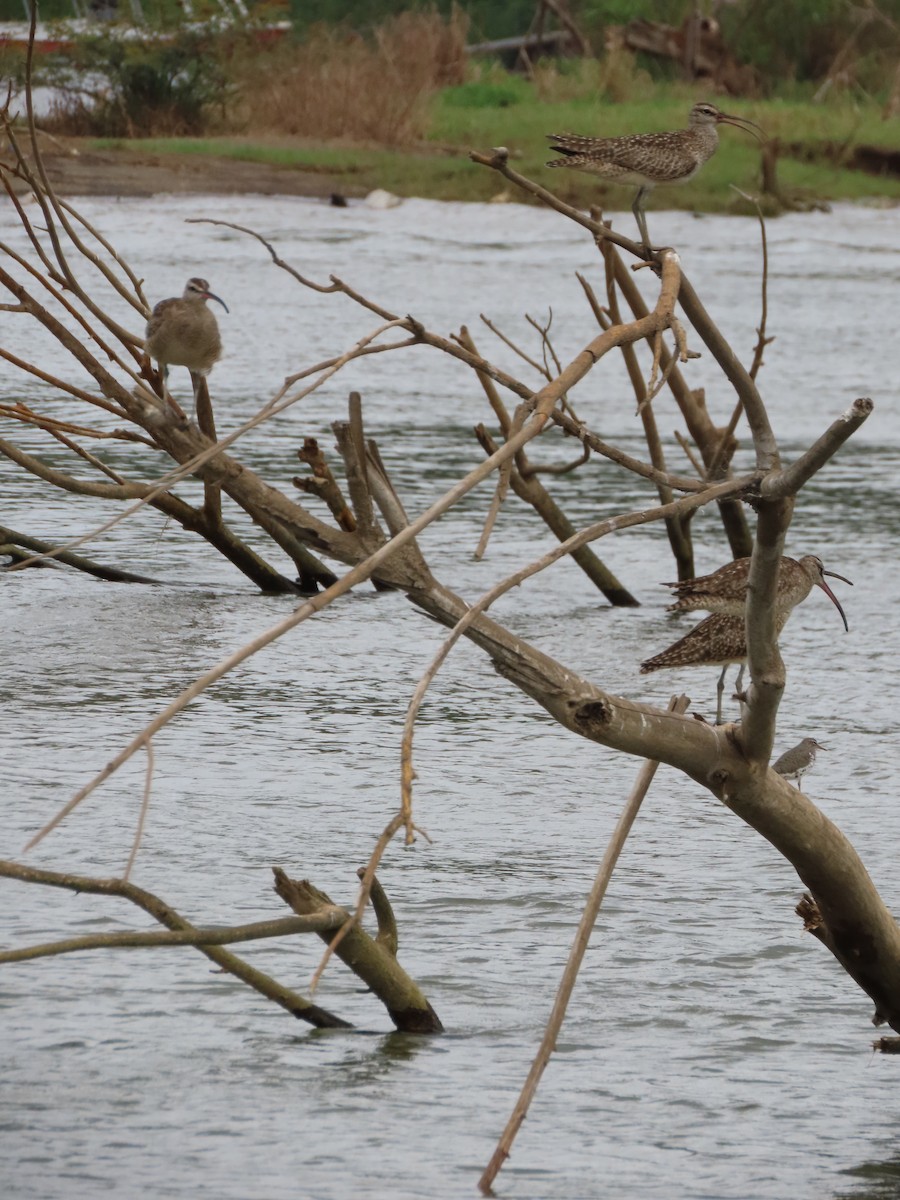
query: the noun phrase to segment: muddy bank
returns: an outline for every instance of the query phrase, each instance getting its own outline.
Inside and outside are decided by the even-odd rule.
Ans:
[[[357,189],[347,186],[347,181],[325,172],[304,170],[296,167],[240,161],[225,157],[151,154],[124,148],[96,150],[73,139],[64,143],[55,139],[40,148],[49,180],[56,191],[63,196],[98,195],[135,197],[166,193],[294,195],[327,199],[334,193],[358,195]]]

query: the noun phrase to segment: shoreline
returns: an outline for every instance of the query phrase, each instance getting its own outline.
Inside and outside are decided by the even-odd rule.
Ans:
[[[291,166],[237,160],[225,157],[150,153],[133,150],[99,150],[73,140],[70,147],[54,137],[52,145],[41,147],[41,155],[51,186],[61,196],[147,197],[159,194],[244,194],[287,195],[326,199],[333,193],[354,194],[338,176],[318,171],[307,171]],[[17,191],[28,191],[27,185],[18,182]]]
[[[92,139],[60,138],[42,134],[41,156],[49,181],[58,195],[67,198],[78,196],[134,198],[168,194],[245,195],[291,196],[328,201],[335,195],[358,202],[380,185],[402,198],[453,199],[460,201],[534,203],[526,194],[519,195],[502,180],[481,176],[484,187],[475,194],[434,196],[423,178],[416,182],[426,185],[411,192],[404,189],[400,178],[379,182],[380,171],[360,165],[358,169],[272,162],[223,154],[165,152],[126,145],[98,148]],[[713,197],[695,194],[678,204],[679,192],[673,188],[654,197],[649,210],[683,210],[746,216],[753,209],[729,196],[726,207],[702,201]],[[900,204],[900,188],[896,197],[874,194],[843,201],[867,206],[894,207]],[[570,203],[586,208],[592,202],[588,182],[575,181],[581,194],[564,196]],[[779,216],[779,206],[763,202],[766,217]],[[14,188],[20,195],[30,191],[22,180],[12,180]],[[625,193],[616,207],[627,208]],[[839,201],[838,197],[825,202],[828,206]]]

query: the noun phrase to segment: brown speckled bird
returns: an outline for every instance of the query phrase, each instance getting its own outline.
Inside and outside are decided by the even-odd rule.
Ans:
[[[670,611],[687,611],[698,610],[742,616],[745,608],[750,569],[751,558],[741,558],[725,565],[710,575],[664,584],[673,590],[675,601],[670,607]],[[780,561],[776,599],[776,610],[789,610],[806,599],[814,585],[820,587],[836,606],[847,630],[847,619],[840,603],[825,581],[824,576],[834,577],[852,586],[851,581],[834,572],[825,570],[821,558],[808,554],[799,560],[783,556]]]
[[[717,724],[721,723],[723,690],[728,667],[735,663],[741,664],[734,690],[740,692],[747,655],[744,613],[751,559],[743,558],[729,563],[710,575],[665,585],[673,589],[677,599],[669,610],[684,611],[704,609],[713,613],[670,647],[642,663],[640,669],[642,674],[662,669],[690,666],[723,666],[717,685]],[[814,586],[821,586],[837,608],[847,629],[848,623],[841,605],[824,580],[825,574],[850,582],[833,572],[826,572],[820,559],[811,555],[798,560],[781,557],[775,605],[775,637],[779,636],[793,609],[807,597]]]
[[[795,778],[798,788],[802,777],[814,764],[817,751],[828,750],[813,738],[807,737],[780,756],[773,766],[774,771],[788,779]]]
[[[222,345],[217,321],[206,305],[206,300],[215,300],[228,310],[224,301],[210,291],[208,281],[195,277],[188,280],[181,297],[162,300],[154,307],[146,327],[145,352],[153,359],[157,360],[164,387],[168,369],[170,365],[186,366],[191,373],[195,399],[200,379],[209,372],[222,353]]]
[[[640,664],[640,673],[644,674],[663,669],[694,666],[721,666],[722,670],[717,683],[717,724],[722,724],[722,704],[726,673],[730,665],[739,663],[740,667],[735,686],[736,691],[740,691],[747,655],[744,617],[716,612],[697,624],[683,637],[666,649]],[[780,633],[791,611],[787,609],[776,617],[776,637]]]
[[[551,149],[565,156],[545,164],[550,167],[567,167],[594,174],[612,182],[639,185],[632,208],[645,249],[651,247],[644,212],[644,200],[655,185],[681,183],[690,180],[712,156],[718,147],[718,125],[724,123],[743,129],[763,141],[762,132],[752,121],[724,113],[711,103],[699,102],[691,109],[688,128],[682,130],[602,138],[567,133],[550,135]]]

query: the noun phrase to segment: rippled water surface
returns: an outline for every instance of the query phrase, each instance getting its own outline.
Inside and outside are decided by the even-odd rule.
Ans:
[[[330,967],[316,1000],[356,1024],[354,1031],[311,1031],[187,950],[98,952],[4,967],[0,981],[5,1036],[0,1094],[0,1179],[4,1195],[49,1200],[102,1196],[436,1200],[473,1195],[541,1036],[583,902],[637,764],[565,733],[464,645],[441,673],[424,708],[416,739],[416,818],[433,840],[389,851],[381,876],[399,915],[402,963],[420,981],[449,1032],[439,1039],[406,1038],[341,966]],[[897,1062],[869,1055],[871,1004],[797,923],[798,878],[768,845],[691,783],[662,768],[615,875],[557,1049],[497,1190],[523,1200],[611,1196],[729,1200],[899,1195]],[[890,907],[900,904],[897,858],[898,465],[896,293],[900,275],[900,210],[844,209],[770,223],[769,334],[761,385],[787,459],[795,455],[858,395],[875,398],[875,415],[802,496],[788,552],[815,552],[857,585],[841,589],[850,635],[819,591],[797,612],[781,640],[789,671],[778,750],[809,734],[828,746],[806,790],[854,841]],[[226,678],[156,738],[153,804],[134,878],[199,924],[228,923],[284,915],[271,887],[273,863],[351,902],[358,868],[397,805],[399,741],[407,701],[443,636],[400,596],[359,589]],[[523,313],[552,322],[555,349],[565,363],[597,332],[574,271],[604,287],[591,241],[553,214],[524,206],[409,203],[388,212],[332,209],[293,198],[159,198],[82,204],[143,278],[152,299],[179,293],[188,275],[203,274],[232,310],[219,316],[227,353],[211,378],[221,435],[251,415],[289,373],[343,351],[380,321],[340,297],[309,292],[272,265],[259,243],[222,227],[184,223],[203,215],[253,226],[300,272],[323,283],[334,272],[386,308],[448,335],[464,324],[494,361],[534,384],[537,375],[479,323],[482,312],[537,357],[541,348]],[[159,588],[106,584],[63,570],[24,571],[3,578],[4,669],[0,682],[4,780],[0,853],[8,857],[187,682],[292,609],[291,598],[262,598],[221,559],[147,511],[91,543],[86,554],[165,581]],[[313,434],[327,447],[353,387],[409,511],[417,514],[482,457],[470,427],[492,416],[468,371],[425,347],[361,361],[238,446],[241,458],[290,494],[301,439]],[[682,686],[710,713],[716,671],[640,677],[637,664],[686,628],[664,613],[672,567],[661,529],[645,527],[597,547],[644,607],[612,611],[569,562],[505,596],[494,613],[517,633],[610,690],[661,703]],[[652,235],[677,246],[695,289],[746,361],[759,323],[759,239],[756,221],[653,212]],[[483,564],[471,559],[491,493],[485,484],[422,538],[435,575],[469,599],[552,544],[542,525],[511,498]],[[38,865],[104,876],[122,871],[142,796],[143,762],[124,768],[27,859]],[[3,925],[11,946],[149,923],[126,903],[0,882]],[[0,461],[4,524],[52,541],[91,530],[109,510],[86,498],[59,495]],[[598,461],[548,485],[577,523],[655,502],[650,489]],[[625,372],[612,362],[573,393],[580,415],[600,434],[641,453]],[[250,962],[304,992],[321,953],[319,940],[298,937],[243,950]],[[87,384],[20,315],[2,313],[2,345]],[[707,353],[684,368],[722,424],[734,400]],[[84,420],[76,406],[2,366],[2,393]],[[712,570],[728,557],[713,513],[695,518],[699,571]],[[98,451],[132,479],[164,469],[145,448],[120,443]],[[71,470],[61,448],[4,420],[2,435]],[[672,464],[682,470],[674,405],[661,396],[656,411]],[[554,463],[573,457],[570,445],[548,439],[533,457]],[[174,369],[171,388],[188,402],[187,373]]]

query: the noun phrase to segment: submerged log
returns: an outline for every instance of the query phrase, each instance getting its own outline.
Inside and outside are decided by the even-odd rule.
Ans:
[[[398,1030],[415,1033],[443,1033],[443,1025],[422,991],[400,966],[391,950],[394,940],[391,936],[374,939],[359,927],[350,927],[335,946],[334,952],[371,990],[384,1005]],[[291,880],[281,868],[274,868],[275,892],[299,915],[308,915],[334,902],[307,880]],[[381,934],[385,934],[384,895],[379,889],[379,901]],[[325,933],[322,940],[330,944],[333,939],[332,933]]]

